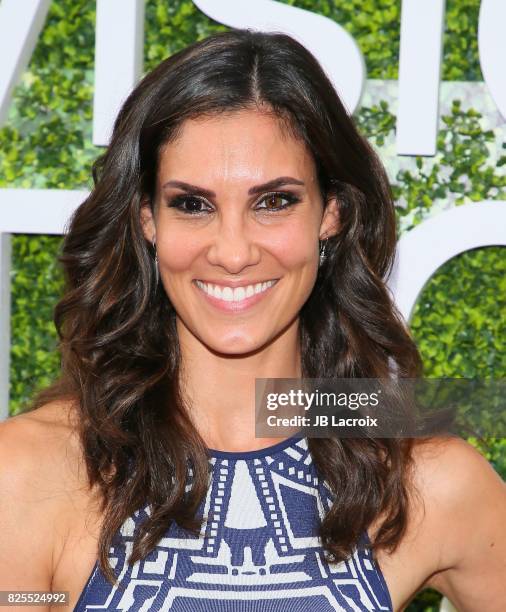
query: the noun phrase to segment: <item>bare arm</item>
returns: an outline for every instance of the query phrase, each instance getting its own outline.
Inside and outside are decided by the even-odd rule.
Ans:
[[[433,500],[442,529],[440,568],[429,584],[448,597],[460,612],[503,612],[506,608],[506,485],[482,455],[471,444],[456,438],[450,442],[423,466],[423,479],[426,487],[432,487],[432,493],[427,497]]]
[[[0,590],[51,591],[54,557],[65,535],[65,527],[61,517],[62,487],[58,477],[59,469],[56,459],[58,454],[58,433],[45,425],[23,415],[19,417],[14,417],[0,423],[0,535],[2,544],[0,552]],[[26,610],[26,606],[11,606],[10,610]],[[38,610],[50,611],[50,607],[37,606]]]

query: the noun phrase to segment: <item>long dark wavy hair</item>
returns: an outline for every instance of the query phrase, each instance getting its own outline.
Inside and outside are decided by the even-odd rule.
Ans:
[[[65,292],[53,311],[62,363],[60,377],[34,397],[31,410],[52,399],[72,397],[78,412],[77,425],[90,486],[99,486],[103,522],[99,540],[99,565],[110,581],[116,580],[108,561],[108,551],[122,523],[147,502],[152,510],[136,535],[130,562],[141,560],[153,549],[172,521],[193,532],[202,525],[196,513],[209,485],[208,450],[189,417],[188,406],[179,386],[180,358],[175,311],[160,283],[156,285],[152,246],[141,231],[140,208],[147,199],[153,201],[160,148],[175,137],[186,119],[243,109],[269,108],[303,140],[313,155],[324,203],[332,193],[338,197],[340,225],[338,233],[327,240],[327,258],[320,269],[312,292],[300,312],[300,336],[303,378],[390,378],[394,369],[398,377],[419,377],[423,366],[413,339],[385,284],[393,263],[397,237],[394,204],[386,173],[373,149],[358,131],[317,60],[305,47],[286,34],[239,29],[214,34],[170,56],[145,76],[128,97],[116,119],[110,144],[93,165],[93,190],[72,215],[59,257],[65,273]],[[373,554],[380,546],[394,551],[407,527],[414,439],[329,438],[308,440],[314,464],[335,495],[335,502],[320,524],[320,540],[331,562],[348,558],[364,530],[379,516],[383,521],[372,542]],[[189,465],[192,469],[192,488],[185,492]]]

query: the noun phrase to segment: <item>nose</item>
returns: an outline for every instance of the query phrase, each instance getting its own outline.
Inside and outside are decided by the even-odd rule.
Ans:
[[[260,259],[260,249],[255,238],[253,225],[237,210],[230,214],[223,214],[220,221],[211,229],[213,233],[210,246],[207,253],[207,258],[210,264],[223,267],[227,272],[235,274],[239,273],[246,267],[258,263]]]

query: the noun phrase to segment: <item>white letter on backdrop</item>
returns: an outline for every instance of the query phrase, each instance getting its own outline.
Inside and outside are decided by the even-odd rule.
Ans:
[[[6,120],[14,89],[27,66],[31,57],[47,15],[51,0],[23,0],[21,8],[19,0],[0,0],[0,126]]]
[[[69,191],[57,189],[0,189],[0,349],[0,420],[7,418],[9,411],[9,364],[11,339],[10,332],[10,313],[11,245],[11,233],[60,234],[65,231],[71,215],[80,203],[88,196],[88,192],[80,191]]]
[[[484,79],[493,98],[502,116],[506,121],[506,2],[502,0],[481,0],[478,31],[478,43],[481,68]]]
[[[441,67],[442,43],[445,7],[445,0],[403,0],[401,14],[401,29],[399,67],[397,129],[397,155],[422,155],[431,156],[435,155],[439,116],[439,88]]]
[[[350,115],[359,105],[366,74],[366,68],[361,51],[352,36],[333,20],[306,10],[270,0],[233,0],[193,0],[194,4],[204,13],[214,20],[233,28],[249,28],[264,31],[279,31],[290,35],[301,43],[316,56],[335,87]]]
[[[406,320],[410,320],[418,298],[428,280],[446,262],[462,252],[481,247],[502,245],[506,247],[506,201],[481,201],[453,207],[425,220],[411,230],[403,234],[397,245],[395,261],[392,273],[387,283],[394,296],[396,304]]]
[[[93,109],[93,145],[106,146],[111,136],[113,124],[123,102],[136,84],[142,73],[143,61],[144,0],[97,0],[96,15],[95,78]]]

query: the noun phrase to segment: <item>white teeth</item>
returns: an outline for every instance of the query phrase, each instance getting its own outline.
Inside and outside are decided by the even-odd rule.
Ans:
[[[218,299],[230,302],[230,301],[239,302],[253,295],[264,291],[276,283],[276,280],[267,281],[263,283],[258,283],[254,285],[248,285],[244,287],[238,287],[234,288],[228,287],[223,287],[216,285],[210,284],[197,280],[196,282],[197,286],[210,295]]]
[[[214,289],[214,293],[215,297],[220,297],[225,301],[233,301],[233,290],[229,287],[225,287],[221,289],[221,296],[215,294],[218,293],[216,292],[220,293],[220,291],[219,287],[215,286]]]
[[[242,287],[238,287],[233,289],[233,297],[234,301],[237,301],[245,299],[246,293],[245,289]]]

